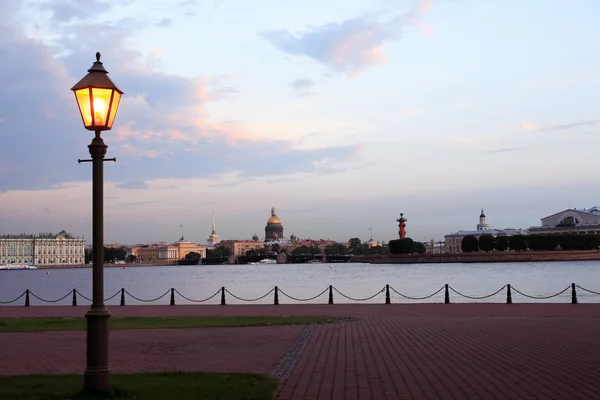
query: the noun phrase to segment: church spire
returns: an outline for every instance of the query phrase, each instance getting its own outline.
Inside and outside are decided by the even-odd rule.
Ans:
[[[212,234],[216,234],[216,228],[214,212],[212,214]]]
[[[276,216],[275,210],[275,206],[273,206],[271,210],[271,216]]]

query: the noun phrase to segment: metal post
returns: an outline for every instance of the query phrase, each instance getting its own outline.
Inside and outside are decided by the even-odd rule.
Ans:
[[[222,287],[221,290],[221,303],[219,304],[223,305],[226,305],[225,292],[225,287]]]
[[[450,304],[449,291],[449,285],[447,284],[445,284],[445,291],[444,300],[444,304]]]
[[[72,306],[77,306],[77,299],[76,295],[77,293],[76,289],[73,289],[72,294]]]
[[[174,306],[175,304],[175,292],[174,288],[171,288],[171,289],[170,306]]]
[[[390,289],[389,284],[386,284],[385,300],[385,304],[391,304],[390,293]]]
[[[101,131],[95,131],[95,136],[88,148],[92,159],[92,195],[93,263],[93,290],[92,305],[86,314],[87,326],[86,352],[87,356],[84,378],[84,387],[86,391],[105,392],[110,389],[111,381],[111,370],[109,360],[109,319],[111,314],[104,304],[104,289],[103,216],[103,164],[107,148],[100,135]]]
[[[123,288],[122,287],[121,291],[120,306],[125,306],[125,289]]]
[[[274,291],[274,305],[279,305],[279,299],[278,290],[278,286],[275,286]]]
[[[509,284],[507,284],[507,304],[512,304],[512,298],[511,289],[511,285]]]
[[[576,289],[576,287],[575,283],[572,283],[571,287],[572,291],[571,298],[572,296],[572,300],[571,303],[574,304],[578,304]]]
[[[31,290],[27,289],[26,290],[25,307],[29,307],[30,305],[30,291]]]
[[[329,285],[329,297],[328,304],[334,304],[333,299],[333,289],[332,285]]]

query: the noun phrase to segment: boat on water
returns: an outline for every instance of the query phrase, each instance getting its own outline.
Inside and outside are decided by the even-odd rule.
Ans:
[[[38,270],[37,266],[30,264],[17,263],[13,264],[0,264],[0,270]]]
[[[317,263],[322,263],[322,261],[320,260],[315,259],[307,261],[307,263],[312,263],[310,264]]]
[[[264,259],[257,262],[252,262],[248,264],[251,265],[260,265],[273,264],[277,264],[277,262],[276,260],[268,259]]]

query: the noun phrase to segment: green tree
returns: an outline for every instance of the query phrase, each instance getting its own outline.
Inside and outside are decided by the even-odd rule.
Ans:
[[[228,257],[231,253],[232,252],[228,248],[221,246],[217,247],[213,248],[215,249],[207,249],[206,254],[207,258],[219,258]]]
[[[559,236],[557,235],[553,235],[547,234],[549,235],[545,235],[544,246],[544,250],[556,250],[559,244]]]
[[[127,261],[131,263],[135,263],[136,259],[136,256],[132,254],[131,254],[127,256]]]
[[[588,250],[597,250],[600,245],[600,236],[596,234],[590,234],[586,235],[586,246]]]
[[[346,246],[342,244],[338,243],[325,247],[325,251],[324,249],[325,254],[330,255],[344,255],[348,254],[348,250]]]
[[[561,250],[574,250],[576,245],[574,235],[570,234],[564,234],[560,235],[558,240]]]
[[[538,250],[545,250],[546,248],[546,235],[538,234],[531,234],[526,237],[527,245],[527,247],[531,250],[537,251]]]
[[[277,255],[280,252],[281,248],[281,246],[277,243],[276,243],[271,246],[271,251],[276,253]]]
[[[410,238],[405,238],[403,239],[397,239],[389,241],[389,247],[390,253],[395,254],[409,254],[417,252],[416,249],[415,242]]]
[[[466,235],[462,240],[461,244],[461,248],[462,252],[466,253],[471,252],[477,252],[479,248],[479,242],[476,236],[472,235]]]
[[[358,238],[351,238],[348,242],[349,244],[348,249],[350,254],[357,255],[361,255],[365,254],[365,250],[363,245],[360,239]]]
[[[514,235],[510,236],[509,242],[509,246],[511,250],[516,251],[523,251],[527,249],[527,240],[525,236],[520,234],[518,235]]]
[[[127,254],[127,250],[123,247],[115,248],[110,248],[104,247],[104,262],[112,262],[115,260],[125,260]]]
[[[497,236],[495,242],[495,250],[500,251],[504,251],[508,250],[509,246],[510,237],[508,236]]]
[[[186,254],[184,258],[187,260],[199,260],[202,258],[200,254],[196,252],[191,252],[187,254]]]
[[[414,242],[414,252],[420,254],[425,254],[427,250],[425,243],[421,242]]]
[[[496,238],[493,235],[489,234],[484,234],[479,237],[478,243],[479,249],[486,252],[493,251],[495,248],[495,242]]]

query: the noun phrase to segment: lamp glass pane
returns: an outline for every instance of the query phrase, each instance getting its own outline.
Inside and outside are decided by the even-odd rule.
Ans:
[[[105,127],[107,124],[108,114],[111,98],[112,93],[112,89],[108,89],[92,88],[93,108],[93,127]]]
[[[92,124],[91,107],[90,96],[90,92],[88,88],[83,88],[85,89],[80,89],[75,91],[76,98],[83,122],[85,127],[90,127]]]
[[[114,95],[111,109],[110,113],[107,127],[109,128],[107,129],[111,129],[119,106],[121,94],[119,92],[115,91],[114,90]]]

